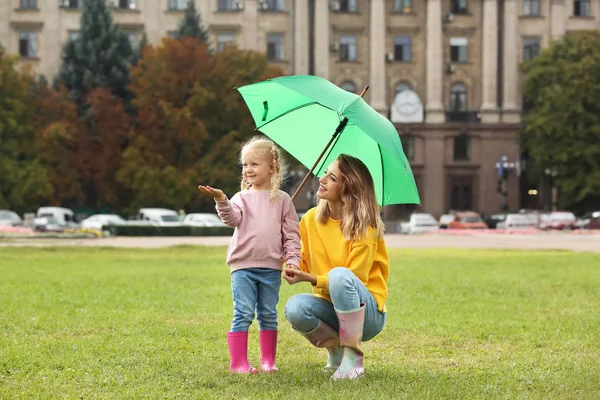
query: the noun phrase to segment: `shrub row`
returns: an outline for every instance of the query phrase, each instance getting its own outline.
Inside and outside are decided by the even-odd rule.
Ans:
[[[228,227],[208,227],[186,226],[163,226],[141,225],[107,225],[102,228],[103,231],[108,231],[113,236],[231,236],[233,233],[233,229]]]

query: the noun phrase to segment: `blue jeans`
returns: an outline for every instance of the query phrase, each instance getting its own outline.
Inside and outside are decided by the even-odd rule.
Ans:
[[[231,273],[234,314],[231,329],[232,332],[244,332],[248,330],[256,314],[260,330],[277,330],[277,311],[276,307],[279,300],[279,291],[281,284],[281,271],[264,268],[249,268],[235,271]]]
[[[320,320],[339,332],[339,322],[335,310],[342,311],[351,311],[359,308],[363,303],[365,307],[365,316],[363,328],[363,341],[367,341],[373,338],[383,329],[387,317],[386,313],[380,312],[375,299],[362,282],[348,269],[344,267],[336,267],[328,273],[328,288],[333,304],[322,298],[308,294],[298,294],[291,297],[284,308],[285,317],[295,329],[302,333],[309,332],[317,327]]]

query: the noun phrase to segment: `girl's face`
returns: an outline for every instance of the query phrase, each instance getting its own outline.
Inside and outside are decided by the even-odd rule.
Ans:
[[[274,172],[269,159],[264,152],[258,152],[254,150],[249,150],[242,154],[243,178],[256,190],[270,190],[271,179]]]
[[[340,192],[341,190],[341,182],[342,176],[340,172],[337,160],[330,164],[324,175],[319,180],[320,185],[317,194],[317,198],[327,200],[331,202],[337,202],[341,200]]]

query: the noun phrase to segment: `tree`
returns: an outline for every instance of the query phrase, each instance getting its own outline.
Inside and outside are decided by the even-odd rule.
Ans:
[[[203,183],[221,187],[230,194],[239,189],[238,151],[240,143],[254,134],[254,127],[250,114],[235,87],[260,80],[279,73],[270,69],[264,55],[232,48],[212,58],[205,44],[197,38],[183,37],[179,40],[165,38],[159,47],[148,46],[139,65],[132,69],[132,89],[136,97],[134,103],[138,111],[135,127],[131,136],[130,145],[124,154],[121,168],[118,173],[118,180],[133,193],[129,212],[143,206],[164,206],[178,209],[199,210],[215,209],[213,200],[198,194],[197,185]]]
[[[138,65],[140,59],[143,58],[143,54],[144,48],[148,45],[148,41],[146,32],[144,32],[141,39],[138,44],[136,49],[134,49],[134,53],[132,59],[132,65]]]
[[[566,35],[546,49],[536,58],[524,65],[525,77],[523,91],[529,110],[526,116],[521,139],[525,151],[529,152],[537,168],[538,175],[543,176],[544,169],[549,168],[557,171],[556,185],[560,192],[560,207],[576,209],[584,209],[600,203],[600,73],[600,31],[580,31]]]
[[[187,37],[192,37],[199,38],[210,50],[210,44],[209,35],[206,29],[203,28],[201,24],[201,18],[195,7],[195,0],[188,0],[186,8],[182,19],[179,23],[178,30],[178,38]]]
[[[72,99],[77,103],[79,114],[84,116],[88,108],[86,101],[87,94],[95,87],[103,87],[107,89],[115,96],[124,100],[127,106],[131,100],[131,93],[128,88],[129,82],[129,65],[133,55],[133,50],[126,35],[121,32],[113,22],[111,12],[108,8],[105,0],[85,0],[80,21],[80,36],[76,39],[69,39],[64,46],[63,50],[62,61],[55,85],[57,87],[64,84],[67,88]]]
[[[31,211],[41,201],[52,193],[52,187],[48,181],[46,171],[36,156],[33,119],[35,115],[35,109],[31,94],[34,78],[26,71],[23,75],[16,70],[17,59],[4,54],[4,50],[0,47],[0,195],[0,208],[8,208],[20,212]]]

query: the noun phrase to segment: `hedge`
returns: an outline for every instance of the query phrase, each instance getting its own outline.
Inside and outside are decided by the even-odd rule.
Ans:
[[[181,226],[164,226],[142,225],[107,225],[102,227],[102,231],[108,231],[113,236],[230,236],[234,233],[232,228],[220,226],[216,227]]]

